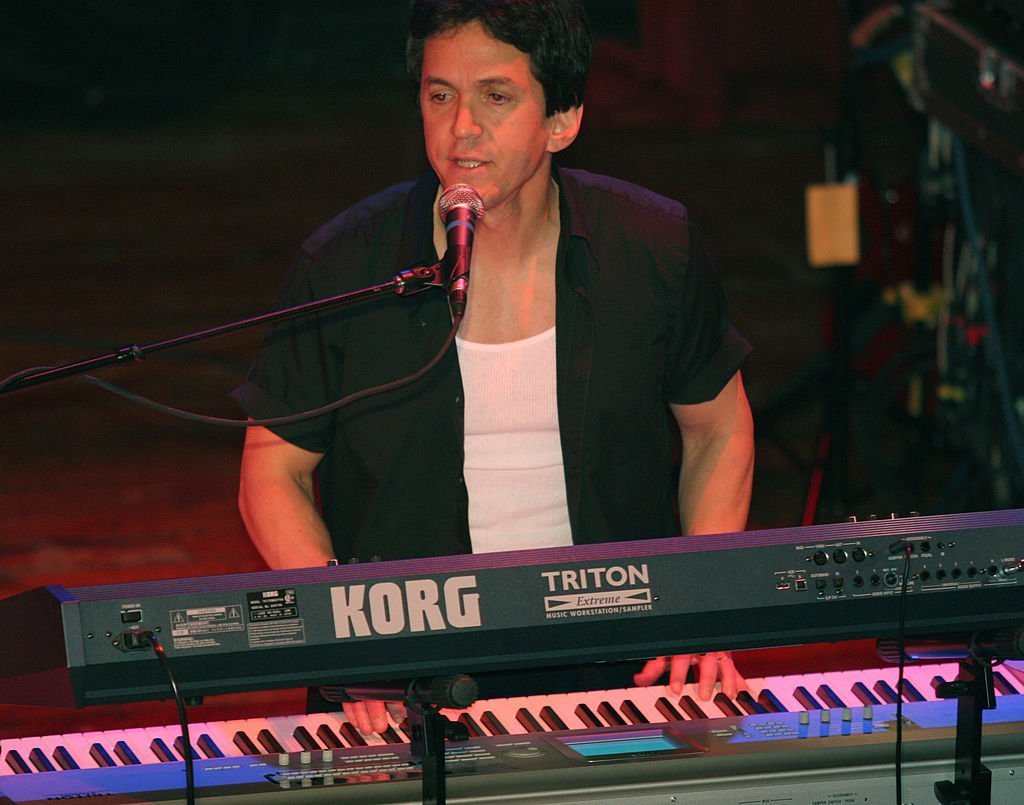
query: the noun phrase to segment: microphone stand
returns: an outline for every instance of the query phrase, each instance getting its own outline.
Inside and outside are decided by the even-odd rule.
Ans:
[[[981,761],[983,711],[996,708],[995,688],[992,666],[994,661],[1024,658],[1024,626],[990,632],[977,632],[972,635],[921,639],[916,644],[902,647],[902,659],[960,659],[957,680],[941,683],[936,689],[937,696],[944,699],[957,698],[954,779],[935,782],[934,792],[938,801],[944,805],[989,805],[991,801],[992,773]],[[900,661],[901,648],[895,640],[877,640],[879,657],[892,664]]]
[[[447,799],[445,753],[446,741],[460,742],[469,739],[468,730],[462,723],[449,720],[441,711],[442,707],[465,709],[477,700],[479,689],[474,678],[461,674],[414,679],[403,685],[389,682],[321,688],[321,692],[329,701],[362,700],[402,701],[405,705],[407,724],[411,735],[410,750],[411,759],[420,761],[422,770],[422,805],[445,805]]]
[[[991,662],[973,656],[961,661],[956,681],[941,683],[935,691],[940,698],[957,698],[957,725],[955,741],[955,765],[954,779],[939,781],[934,784],[934,792],[941,805],[988,805],[991,801],[992,774],[990,769],[981,762],[982,720],[983,710],[995,708],[994,682]]]
[[[444,287],[445,283],[441,277],[442,262],[432,266],[416,267],[402,271],[387,282],[247,318],[146,345],[125,345],[111,352],[83,360],[54,367],[28,369],[0,382],[0,395],[10,393],[64,378],[85,374],[91,371],[113,365],[122,365],[143,359],[149,354],[255,326],[303,316],[357,302],[389,295],[410,295],[432,287]]]

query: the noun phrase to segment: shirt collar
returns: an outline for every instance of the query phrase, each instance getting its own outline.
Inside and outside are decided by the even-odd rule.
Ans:
[[[432,264],[440,259],[433,242],[433,217],[435,213],[434,204],[439,186],[439,179],[433,171],[426,171],[415,184],[407,202],[407,223],[403,231],[402,245],[399,251],[401,269]],[[579,186],[570,171],[562,171],[552,162],[552,176],[559,188],[562,247],[573,250],[570,242],[580,240],[589,245],[590,234],[583,208]],[[570,272],[579,269],[579,263],[571,258],[565,263]]]
[[[428,266],[437,262],[441,257],[437,255],[433,237],[433,217],[435,213],[434,205],[440,181],[432,171],[426,171],[414,185],[407,202],[405,225],[402,234],[402,242],[399,250],[400,270],[418,266]]]
[[[589,231],[583,211],[582,201],[578,184],[570,171],[562,171],[553,162],[552,167],[552,176],[559,187],[560,193],[560,208],[562,232],[573,238],[581,238],[589,241]]]

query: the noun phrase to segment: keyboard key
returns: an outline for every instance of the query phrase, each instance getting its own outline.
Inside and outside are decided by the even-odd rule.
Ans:
[[[649,719],[644,715],[636,704],[630,699],[625,699],[620,705],[620,710],[626,718],[629,723],[635,725],[650,723]]]
[[[750,692],[745,690],[740,690],[736,696],[736,704],[747,714],[762,714],[769,711],[754,699]]]
[[[9,767],[13,770],[15,774],[28,774],[33,772],[32,768],[25,760],[18,751],[13,749],[6,752],[6,761]]]
[[[337,733],[333,730],[331,726],[327,724],[322,724],[317,727],[316,734],[325,747],[329,749],[335,749],[344,748],[345,745]]]
[[[509,731],[502,723],[492,711],[488,710],[481,715],[481,722],[490,734],[494,736],[508,735]]]
[[[57,746],[52,753],[55,761],[60,768],[64,770],[75,770],[81,768],[65,746]]]
[[[627,722],[622,717],[609,701],[602,701],[598,707],[598,713],[603,720],[610,726],[625,726]]]
[[[98,766],[105,767],[112,767],[117,765],[105,747],[101,744],[97,742],[92,744],[89,750],[90,757],[96,762]]]
[[[262,750],[258,747],[250,736],[242,730],[238,730],[233,737],[233,743],[239,749],[243,755],[256,755],[263,754]]]
[[[485,733],[482,728],[468,712],[463,712],[458,716],[457,720],[466,727],[470,737],[483,737]]]
[[[49,758],[48,758],[43,750],[37,747],[29,753],[29,762],[40,772],[47,772],[56,771],[56,768]]]
[[[878,705],[883,702],[871,692],[863,682],[857,682],[852,686],[852,691],[858,700],[864,705]]]
[[[587,728],[599,728],[605,726],[589,706],[585,703],[580,703],[575,710],[575,714]]]
[[[115,743],[114,749],[114,753],[123,765],[141,765],[141,762],[130,746],[124,740],[120,740]]]
[[[162,762],[173,762],[178,760],[178,758],[163,738],[155,738],[151,743],[150,747],[155,756]]]
[[[516,712],[516,721],[523,726],[528,733],[540,733],[545,731],[543,727],[534,716],[527,708],[523,707]]]

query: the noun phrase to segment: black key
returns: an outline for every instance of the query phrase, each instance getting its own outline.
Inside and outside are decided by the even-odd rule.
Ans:
[[[706,720],[708,717],[693,698],[685,694],[680,698],[678,703],[688,717],[693,720]]]
[[[209,734],[202,733],[197,741],[197,745],[200,751],[208,758],[222,758],[225,756],[223,752]]]
[[[162,738],[157,737],[150,743],[150,748],[154,755],[162,762],[174,762],[178,760],[174,753]]]
[[[117,765],[104,746],[98,743],[93,743],[90,748],[89,753],[90,757],[96,762],[98,766],[105,767],[112,767]]]
[[[781,713],[789,711],[779,698],[770,690],[765,687],[757,697],[757,701],[767,712],[774,713]]]
[[[258,755],[263,753],[261,749],[254,743],[249,735],[243,731],[239,730],[235,734],[233,738],[233,742],[237,748],[241,751],[243,755]]]
[[[551,730],[567,730],[568,727],[553,708],[549,706],[544,706],[540,712],[541,719],[546,723]]]
[[[992,682],[995,686],[995,692],[1007,696],[1012,696],[1024,692],[1024,686],[1018,682],[1015,687],[1013,676],[1005,676],[999,671],[992,671]]]
[[[122,740],[115,743],[114,752],[123,765],[141,765],[141,762],[133,750],[125,741]]]
[[[64,770],[75,770],[80,768],[77,762],[64,745],[58,745],[53,752],[53,757],[59,767]]]
[[[867,687],[863,682],[856,682],[851,689],[862,705],[878,705],[882,703],[880,699],[875,696]]]
[[[828,684],[823,684],[818,687],[817,694],[828,708],[844,708],[848,706]]]
[[[492,711],[487,710],[481,716],[481,721],[484,727],[489,731],[491,735],[509,735],[508,731]]]
[[[946,680],[942,677],[938,675],[932,677],[929,683],[933,691],[937,693],[937,691],[940,685],[946,684]]]
[[[183,760],[185,759],[185,754],[186,746],[182,736],[179,736],[174,740],[173,745],[174,749]],[[191,754],[193,760],[200,757],[193,746]]]
[[[280,754],[286,751],[272,732],[269,729],[265,728],[260,730],[257,736],[257,742],[264,748],[267,753],[276,753]]]
[[[655,703],[655,707],[662,716],[668,721],[684,721],[684,717],[666,697],[659,697]]]
[[[317,729],[316,735],[323,743],[326,748],[333,749],[344,748],[345,746],[340,738],[328,724],[321,724]]]
[[[768,712],[766,708],[757,702],[749,692],[750,691],[742,690],[737,693],[735,701],[740,708],[748,714],[762,714]]]
[[[349,722],[345,722],[340,725],[339,731],[343,740],[347,741],[350,746],[355,747],[362,747],[367,746],[367,742],[363,736],[355,726]]]
[[[901,691],[906,702],[922,702],[927,700],[909,679],[903,678],[901,685]]]
[[[795,688],[793,694],[794,698],[807,710],[820,710],[824,709],[821,704],[804,686],[800,685]]]
[[[458,718],[457,720],[466,727],[470,737],[484,737],[485,734],[482,728],[468,712],[463,712]]]
[[[625,726],[627,722],[622,717],[614,707],[609,702],[605,701],[598,706],[598,714],[607,722],[609,726]]]
[[[303,750],[318,750],[322,748],[315,738],[309,732],[305,726],[299,725],[293,730],[293,736]]]
[[[385,730],[379,733],[380,737],[388,744],[401,744],[405,743],[404,738],[400,736],[390,725]]]
[[[17,750],[8,750],[6,754],[6,761],[10,768],[17,774],[25,774],[34,772],[28,764]]]
[[[898,703],[899,697],[894,689],[884,680],[879,680],[874,684],[873,689],[884,703],[893,704]]]
[[[622,703],[620,710],[629,722],[634,725],[650,723],[649,720],[631,700],[625,699]]]
[[[516,715],[516,720],[530,733],[536,733],[545,732],[544,728],[527,708],[523,707],[517,710]]]
[[[725,715],[730,716],[742,716],[744,714],[736,704],[727,696],[724,693],[720,692],[713,697],[714,702]]]
[[[29,760],[36,768],[39,772],[47,772],[56,771],[56,768],[47,756],[43,750],[37,747],[32,750],[29,754]]]
[[[576,708],[574,712],[587,727],[592,728],[597,728],[605,726],[594,713],[588,705],[584,703],[580,703]]]
[[[406,718],[403,718],[401,722],[397,725],[396,732],[401,743],[409,743],[412,738],[411,729]],[[461,721],[461,718],[457,720]]]

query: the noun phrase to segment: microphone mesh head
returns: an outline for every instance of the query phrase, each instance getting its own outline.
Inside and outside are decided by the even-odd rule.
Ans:
[[[472,186],[465,184],[456,184],[448,187],[443,191],[438,204],[438,210],[442,220],[447,220],[448,212],[457,207],[464,207],[469,209],[474,221],[484,215],[484,206],[481,196]]]

